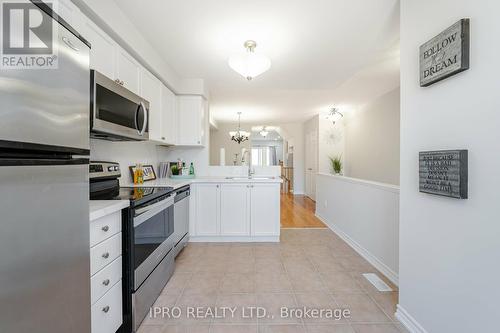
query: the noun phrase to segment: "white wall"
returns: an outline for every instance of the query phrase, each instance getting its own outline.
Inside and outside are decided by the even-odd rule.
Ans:
[[[317,177],[316,208],[316,214],[333,230],[395,284],[398,284],[398,251],[399,219],[399,188],[391,185],[320,173]]]
[[[345,161],[349,161],[345,167],[345,176],[399,185],[400,171],[400,91],[399,87],[356,110],[352,114],[346,115],[345,124]]]
[[[472,332],[491,333],[498,331],[500,289],[499,285],[500,223],[499,205],[500,171],[500,110],[498,61],[500,52],[500,44],[498,40],[500,3],[496,0],[419,0],[401,0],[401,197],[400,234],[400,315],[408,314],[428,332],[468,333]],[[426,88],[419,87],[419,46],[465,16],[470,18],[471,44],[470,69]],[[418,151],[452,149],[469,149],[469,200],[460,200],[418,193]]]

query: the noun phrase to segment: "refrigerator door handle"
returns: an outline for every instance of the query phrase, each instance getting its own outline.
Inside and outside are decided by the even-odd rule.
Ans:
[[[76,165],[84,165],[89,164],[89,158],[58,159],[0,159],[0,166],[53,166]]]

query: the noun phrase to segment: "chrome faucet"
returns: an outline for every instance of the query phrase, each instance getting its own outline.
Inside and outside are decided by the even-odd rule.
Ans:
[[[251,156],[250,151],[246,150],[244,154],[242,154],[242,165],[246,163],[248,167],[248,171],[247,175],[250,179],[255,172],[252,169]],[[245,157],[248,153],[248,157],[246,160]]]

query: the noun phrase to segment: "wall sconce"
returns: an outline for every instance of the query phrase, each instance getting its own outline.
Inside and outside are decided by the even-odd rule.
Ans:
[[[337,121],[338,121],[343,118],[344,115],[340,112],[338,108],[334,107],[332,107],[329,112],[326,118],[328,120],[332,121],[333,125],[335,125]]]

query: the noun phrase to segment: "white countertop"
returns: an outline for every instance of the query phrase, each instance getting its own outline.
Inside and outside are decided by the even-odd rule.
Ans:
[[[129,200],[89,200],[90,216],[90,222],[100,218],[111,214],[121,210],[125,208],[129,207]]]
[[[172,187],[176,189],[186,185],[189,185],[193,183],[281,183],[282,179],[279,177],[273,177],[269,179],[248,179],[243,177],[236,179],[224,177],[197,177],[193,179],[170,179],[172,178],[159,179],[152,181],[147,181],[142,184],[123,184],[120,186],[125,187]],[[258,178],[266,176],[254,176]]]

